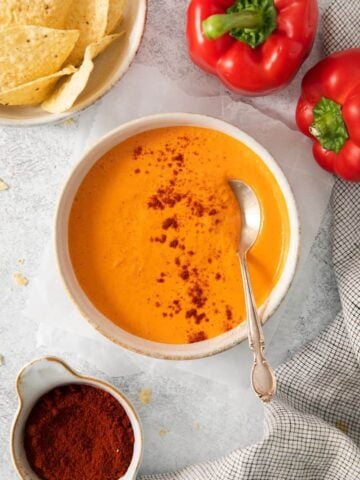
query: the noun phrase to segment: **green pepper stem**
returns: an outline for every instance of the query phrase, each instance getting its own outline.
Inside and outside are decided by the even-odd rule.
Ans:
[[[239,28],[241,29],[246,28],[251,28],[253,29],[262,27],[264,23],[263,15],[261,11],[243,11],[238,13],[216,14],[209,17],[203,21],[202,26],[204,36],[209,40],[213,40],[218,38],[234,29]]]
[[[325,135],[329,136],[336,135],[337,131],[337,123],[334,118],[333,114],[328,112],[316,121],[310,128],[310,133],[315,136]]]
[[[314,107],[313,112],[314,120],[309,129],[310,132],[326,150],[330,150],[336,153],[339,153],[349,136],[343,119],[341,105],[332,100],[325,97],[322,97]]]

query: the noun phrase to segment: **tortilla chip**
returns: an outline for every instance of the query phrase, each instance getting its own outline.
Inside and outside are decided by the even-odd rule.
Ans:
[[[34,105],[39,104],[49,97],[53,90],[56,84],[62,76],[69,75],[75,72],[76,68],[72,66],[68,66],[60,71],[48,76],[37,79],[25,84],[23,84],[11,89],[3,91],[0,95],[0,104],[5,105]]]
[[[105,35],[107,23],[109,4],[109,0],[77,0],[74,4],[69,13],[66,24],[66,29],[76,29],[80,31],[79,38],[69,58],[69,62],[75,65],[79,65],[84,57],[85,49],[90,45],[97,42]]]
[[[103,37],[100,41],[88,46],[86,49],[83,62],[76,73],[75,73],[68,79],[52,94],[50,98],[44,101],[42,105],[43,109],[51,113],[60,113],[70,109],[78,97],[86,87],[90,75],[94,67],[93,59],[105,49],[111,43],[122,35],[121,33]]]
[[[107,23],[106,34],[112,33],[117,27],[123,19],[123,13],[125,9],[127,0],[109,0],[109,4],[108,17]]]
[[[0,24],[10,25],[9,24],[44,26],[45,27],[62,29],[65,25],[66,18],[73,0],[31,0],[27,1],[11,0],[1,0],[0,17]]]
[[[75,30],[71,31],[51,29],[45,27],[31,26],[10,26],[0,30],[0,93],[16,86],[30,82],[36,79],[50,75],[56,72],[60,69],[74,47],[80,33]]]

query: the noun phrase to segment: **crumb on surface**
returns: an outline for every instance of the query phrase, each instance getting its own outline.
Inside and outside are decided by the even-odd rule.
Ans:
[[[0,366],[4,365],[4,360],[5,360],[3,355],[1,353],[0,356]]]
[[[167,429],[163,428],[161,428],[159,432],[159,436],[162,437],[166,436],[169,432]]]
[[[9,187],[1,178],[0,180],[0,191],[4,191],[8,189]]]
[[[18,258],[16,263],[19,265],[23,265],[25,263],[25,259],[21,258]]]
[[[70,126],[74,124],[75,122],[73,118],[70,118],[66,119],[63,123],[63,125]]]
[[[200,430],[200,425],[199,421],[195,421],[193,424],[193,428],[196,430]]]
[[[349,429],[347,425],[342,421],[340,420],[336,420],[335,424],[336,428],[343,432],[343,433],[348,434]]]
[[[25,286],[29,283],[27,278],[23,276],[20,272],[15,272],[13,275],[13,277],[17,285],[21,286]]]
[[[152,394],[152,390],[148,388],[145,388],[141,389],[138,396],[140,401],[143,405],[148,405],[151,401]]]

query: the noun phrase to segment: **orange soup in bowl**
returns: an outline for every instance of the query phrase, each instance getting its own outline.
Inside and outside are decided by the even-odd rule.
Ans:
[[[257,306],[264,303],[280,277],[288,253],[290,230],[288,212],[283,194],[273,175],[258,155],[241,142],[223,133],[202,127],[176,126],[146,131],[131,137],[115,147],[98,160],[83,180],[75,196],[70,215],[68,236],[70,257],[78,282],[94,306],[116,325],[139,337],[157,342],[171,344],[187,344],[213,338],[237,326],[246,319],[244,299],[237,250],[240,228],[239,207],[227,181],[232,178],[239,179],[249,184],[255,191],[261,204],[262,224],[259,236],[248,256],[250,272]]]

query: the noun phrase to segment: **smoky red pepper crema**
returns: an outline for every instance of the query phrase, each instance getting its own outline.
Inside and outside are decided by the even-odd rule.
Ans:
[[[138,336],[163,343],[193,343],[217,336],[239,325],[246,318],[237,251],[240,228],[240,214],[236,200],[228,183],[228,178],[243,178],[257,189],[264,204],[265,219],[258,243],[249,259],[257,299],[260,305],[269,293],[280,274],[287,246],[288,219],[285,204],[280,190],[270,172],[256,155],[243,144],[219,132],[197,127],[170,127],[141,133],[117,146],[98,161],[84,180],[75,198],[69,222],[69,249],[74,269],[80,284],[95,306],[117,325]],[[272,231],[281,232],[278,236],[272,235]]]

